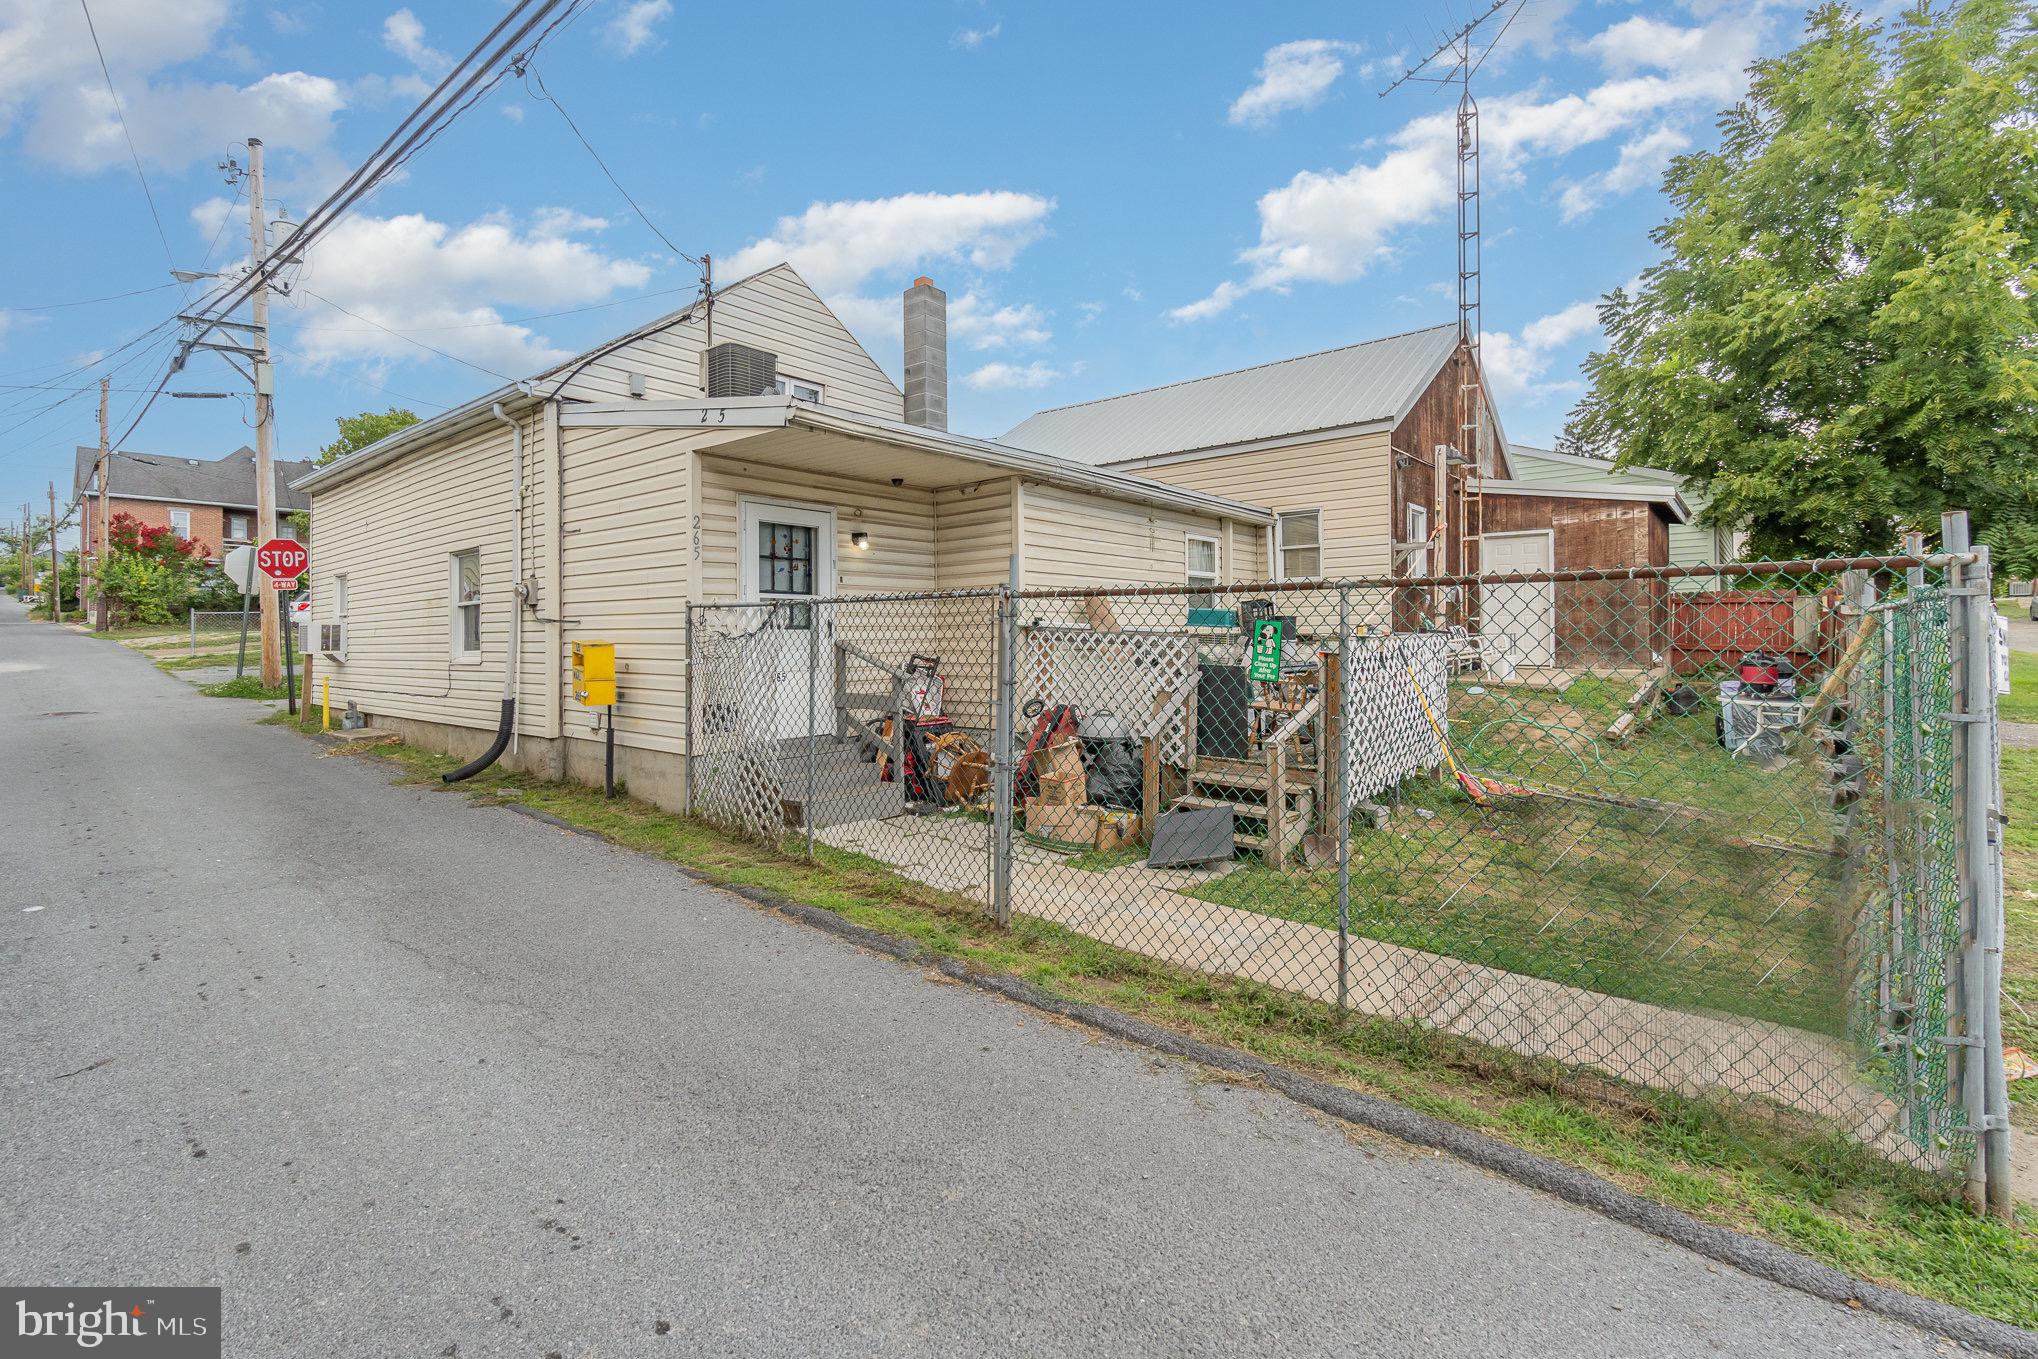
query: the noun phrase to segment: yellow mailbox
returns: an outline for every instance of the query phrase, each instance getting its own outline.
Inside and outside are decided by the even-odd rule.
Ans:
[[[615,648],[613,643],[605,641],[575,641],[571,648],[573,697],[585,706],[613,706],[617,700]]]

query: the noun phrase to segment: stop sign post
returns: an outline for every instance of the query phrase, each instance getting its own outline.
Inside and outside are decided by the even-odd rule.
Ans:
[[[275,589],[294,589],[299,579],[309,569],[308,549],[297,541],[278,537],[264,542],[256,551],[256,567]]]

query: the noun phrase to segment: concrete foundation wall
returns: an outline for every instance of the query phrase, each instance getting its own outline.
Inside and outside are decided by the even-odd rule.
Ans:
[[[566,738],[552,739],[522,735],[498,761],[503,767],[539,778],[601,787],[605,767],[601,742]],[[634,748],[619,744],[615,752],[617,784],[633,797],[672,812],[683,812],[685,804],[684,757],[672,752]],[[375,727],[395,732],[406,744],[466,761],[479,755],[493,742],[494,731],[416,719],[369,714]]]

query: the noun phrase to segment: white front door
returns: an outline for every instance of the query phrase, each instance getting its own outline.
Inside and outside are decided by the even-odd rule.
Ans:
[[[759,639],[756,682],[770,696],[771,730],[783,738],[804,738],[810,731],[826,735],[833,730],[833,652],[829,610],[815,604],[835,594],[835,525],[833,512],[825,508],[746,498],[740,502],[739,581],[742,599],[767,606]]]
[[[1555,586],[1551,581],[1498,582],[1482,582],[1481,632],[1488,654],[1496,660],[1503,657],[1517,666],[1552,666],[1556,659]],[[1482,575],[1547,572],[1554,571],[1554,533],[1548,529],[1481,535]]]

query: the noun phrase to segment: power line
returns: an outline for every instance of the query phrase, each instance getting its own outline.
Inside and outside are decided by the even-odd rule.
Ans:
[[[125,119],[121,103],[100,44],[87,0],[79,0],[102,74],[137,176],[168,263],[174,270],[175,261],[164,227]]]
[[[405,334],[435,333],[500,327],[587,313],[677,294],[698,294],[697,284],[663,289],[584,306],[547,312],[500,318],[490,321],[411,327]],[[332,334],[367,333],[357,328],[329,328],[323,333]]]
[[[433,346],[351,310],[312,290],[300,287],[300,291],[314,299],[396,338],[487,375],[506,381],[516,381],[513,377],[485,367]]]
[[[608,180],[637,213],[640,219],[672,252],[697,268],[703,267],[701,260],[681,249],[671,241],[617,178],[605,161],[588,140],[564,106],[547,89],[540,73],[533,67],[528,70],[524,82],[527,90],[531,90],[531,81],[537,81],[533,96],[552,105]]]
[[[52,311],[86,306],[144,295],[180,286],[173,282],[159,284],[118,293],[73,301],[24,306],[0,306],[0,311],[25,313]]]

